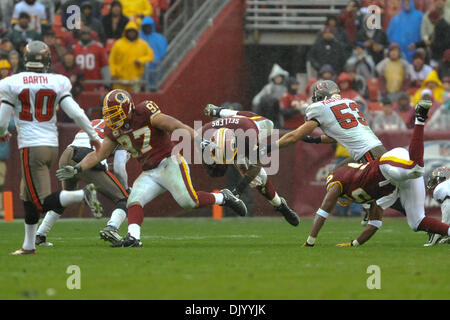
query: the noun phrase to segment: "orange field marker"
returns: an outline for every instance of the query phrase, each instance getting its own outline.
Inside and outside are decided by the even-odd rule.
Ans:
[[[213,219],[218,219],[216,220],[222,219],[223,215],[223,207],[219,205],[216,204],[212,206],[212,215]],[[214,190],[213,193],[218,193],[221,191],[219,190]]]
[[[4,191],[3,194],[3,200],[4,216],[4,220],[7,222],[11,222],[14,220],[13,205],[13,195],[11,191]]]

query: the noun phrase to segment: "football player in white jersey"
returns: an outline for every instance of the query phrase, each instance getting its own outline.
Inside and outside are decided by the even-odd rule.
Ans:
[[[130,156],[128,152],[122,149],[117,149],[114,153],[113,173],[108,170],[108,164],[106,159],[91,169],[81,173],[74,178],[62,182],[63,186],[63,190],[75,190],[80,180],[87,184],[95,182],[98,192],[115,203],[115,208],[112,212],[111,217],[106,226],[100,232],[101,239],[108,241],[114,244],[122,240],[122,237],[118,234],[118,230],[128,214],[126,206],[128,195],[126,164]],[[94,150],[91,147],[88,134],[82,130],[75,135],[74,140],[65,150],[62,154],[59,161],[59,167],[61,168],[68,165],[75,166],[88,154]],[[47,236],[53,226],[61,215],[53,211],[48,211],[37,232],[36,239],[36,245],[45,246],[52,246],[52,243],[47,242]],[[103,119],[95,119],[90,122],[99,136],[103,143],[105,123]]]
[[[441,206],[441,210],[442,216],[441,220],[443,223],[450,224],[450,168],[445,167],[441,167],[434,170],[428,180],[427,185],[428,190],[433,190],[433,197]],[[450,237],[445,237],[439,234],[430,234],[428,243],[425,244],[425,246],[431,246],[435,245],[439,243],[450,243]]]
[[[338,142],[346,148],[349,152],[353,161],[360,162],[369,162],[379,157],[387,151],[383,145],[370,128],[361,111],[357,103],[353,100],[340,98],[340,90],[335,82],[328,80],[323,80],[316,83],[314,87],[313,102],[306,110],[306,122],[298,128],[286,134],[276,142],[276,146],[280,148],[286,147],[304,139],[308,142],[331,143]],[[319,126],[325,134],[316,138],[307,137]],[[308,141],[311,139],[317,139],[317,141]]]
[[[18,135],[18,147],[20,152],[22,171],[22,177],[20,191],[20,197],[23,201],[25,214],[25,238],[22,248],[14,252],[13,255],[30,254],[35,253],[35,240],[40,214],[51,210],[60,213],[69,205],[84,201],[96,215],[103,210],[97,198],[94,185],[90,184],[81,190],[51,192],[50,169],[57,159],[58,155],[58,132],[56,124],[56,111],[57,105],[88,134],[91,144],[97,149],[101,145],[98,135],[84,112],[71,96],[71,82],[66,76],[46,73],[51,63],[50,49],[46,44],[40,41],[32,41],[25,47],[24,58],[26,71],[8,77],[0,81],[0,95],[1,99],[0,116],[0,138],[7,139],[10,135],[7,131],[7,126],[13,111]]]

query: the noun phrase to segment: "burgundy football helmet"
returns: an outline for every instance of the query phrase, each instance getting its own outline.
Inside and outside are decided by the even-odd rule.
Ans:
[[[122,127],[131,111],[135,109],[135,106],[132,100],[131,96],[127,91],[120,89],[116,89],[109,92],[104,98],[102,112],[103,118],[107,126],[112,130],[116,130]]]

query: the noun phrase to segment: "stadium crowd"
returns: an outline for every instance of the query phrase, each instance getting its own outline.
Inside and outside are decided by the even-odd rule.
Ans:
[[[72,94],[76,97],[83,91],[96,91],[105,92],[112,88],[123,88],[133,92],[142,90],[146,82],[155,81],[151,77],[152,73],[146,71],[157,68],[167,51],[167,41],[161,33],[161,18],[171,5],[171,0],[20,0],[0,1],[0,78],[23,71],[22,53],[27,43],[33,40],[42,40],[51,48],[52,60],[52,71],[69,77],[73,86]],[[71,28],[76,18],[72,5],[78,6],[81,18],[78,26]],[[110,80],[125,80],[120,82]]]
[[[427,127],[431,130],[450,130],[450,36],[450,0],[432,0],[421,12],[416,8],[413,0],[401,0],[401,12],[391,18],[389,23],[381,28],[369,28],[371,15],[367,8],[371,5],[378,5],[382,14],[386,1],[376,0],[351,0],[343,12],[337,16],[329,16],[324,27],[317,35],[314,43],[307,53],[307,62],[310,67],[307,83],[300,84],[299,79],[291,75],[278,64],[274,65],[270,74],[268,83],[252,100],[252,109],[256,112],[272,119],[279,128],[292,129],[296,128],[304,122],[304,110],[310,101],[312,85],[319,79],[333,80],[339,85],[343,97],[355,100],[360,106],[373,130],[400,130],[412,128],[414,121],[414,105],[421,99],[431,99],[433,103],[430,122]],[[305,87],[304,92],[298,92],[298,87]]]

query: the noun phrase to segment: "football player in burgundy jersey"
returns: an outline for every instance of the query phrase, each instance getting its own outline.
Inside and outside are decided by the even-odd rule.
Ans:
[[[201,130],[205,140],[212,140],[218,148],[214,151],[218,154],[224,154],[227,150],[222,146],[236,146],[233,151],[227,153],[231,155],[231,159],[224,159],[220,156],[214,157],[214,163],[210,165],[204,164],[207,171],[211,176],[223,176],[229,165],[235,165],[243,177],[232,192],[240,197],[247,185],[257,189],[274,207],[276,211],[282,213],[287,222],[294,226],[298,225],[300,221],[297,215],[288,205],[285,199],[278,195],[266,172],[260,163],[250,163],[247,152],[251,150],[256,150],[260,139],[264,140],[267,136],[271,134],[273,127],[273,121],[254,113],[245,111],[237,111],[218,107],[209,103],[205,109],[205,115],[217,119],[204,125]],[[247,135],[246,143],[241,146],[245,148],[245,151],[237,150],[237,146],[236,141],[239,134]],[[246,157],[245,162],[238,164],[237,157],[240,152]],[[251,139],[247,134],[255,133],[251,135],[256,139]]]
[[[392,206],[399,198],[405,210],[408,223],[413,231],[423,231],[437,233],[446,236],[450,235],[450,226],[434,218],[426,217],[424,208],[425,198],[425,186],[423,178],[424,170],[424,140],[423,135],[424,127],[431,101],[421,100],[416,107],[416,120],[409,151],[403,148],[395,148],[384,154],[378,159],[365,164],[357,163],[351,163],[339,168],[328,177],[327,184],[327,193],[320,208],[317,212],[311,232],[303,247],[314,246],[318,234],[329,214],[336,204],[339,197],[344,197],[358,203],[371,203],[376,202],[377,206],[371,206],[368,225],[358,238],[348,243],[337,244],[338,246],[347,247],[361,245],[371,238],[381,226],[382,210]]]
[[[128,234],[121,242],[112,246],[142,246],[140,239],[140,231],[144,216],[143,207],[159,195],[168,190],[180,206],[186,209],[191,209],[216,204],[230,207],[241,216],[245,216],[247,212],[246,205],[229,190],[225,189],[217,194],[200,191],[195,191],[192,185],[188,165],[183,157],[179,154],[172,154],[173,145],[169,133],[177,129],[184,129],[196,143],[201,142],[192,128],[172,117],[161,112],[158,106],[153,101],[143,101],[135,106],[129,93],[124,90],[117,89],[109,92],[105,97],[102,112],[106,124],[105,137],[99,150],[90,153],[75,167],[67,166],[58,170],[57,175],[60,180],[70,179],[78,173],[88,169],[109,156],[115,148],[119,144],[139,161],[143,171],[134,183],[127,202],[128,212]]]

